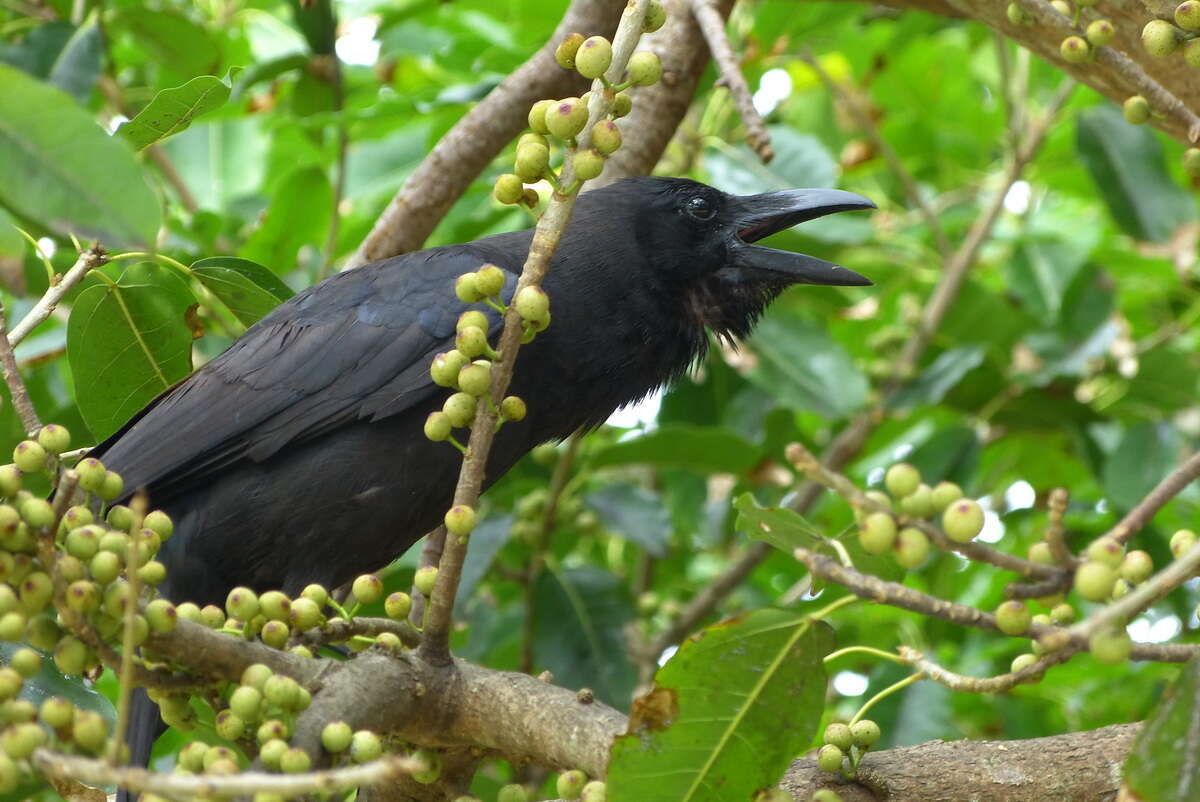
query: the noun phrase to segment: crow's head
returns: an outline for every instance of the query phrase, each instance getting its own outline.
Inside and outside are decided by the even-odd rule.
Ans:
[[[731,195],[689,179],[632,178],[586,195],[624,218],[619,223],[661,288],[679,301],[684,316],[725,336],[745,336],[766,305],[784,289],[793,284],[853,286],[871,285],[870,280],[853,271],[807,255],[769,248],[755,243],[794,225],[836,212],[876,208],[871,201],[854,193],[831,189],[796,189],[746,196]]]

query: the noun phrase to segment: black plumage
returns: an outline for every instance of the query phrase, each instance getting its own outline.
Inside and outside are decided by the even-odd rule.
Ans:
[[[235,585],[296,592],[312,581],[334,586],[388,563],[439,522],[450,502],[461,459],[453,447],[424,438],[423,423],[451,392],[432,383],[428,368],[435,354],[452,348],[457,317],[468,307],[488,312],[495,344],[500,316],[482,304],[464,305],[453,294],[454,279],[489,262],[508,272],[505,297],[511,295],[533,234],[522,231],[388,259],[334,276],[280,305],[223,353],[157,399],[93,452],[175,520],[176,532],[159,553],[169,572],[163,592],[173,600],[220,604]],[[502,427],[488,463],[488,484],[536,445],[603,422],[614,411],[678,376],[705,351],[709,329],[725,337],[745,336],[770,300],[792,283],[862,285],[867,279],[819,260],[750,244],[766,235],[826,213],[872,206],[865,198],[834,190],[800,190],[737,198],[684,179],[631,179],[582,195],[543,285],[551,299],[553,324],[520,352],[510,392],[528,401],[528,418]]]

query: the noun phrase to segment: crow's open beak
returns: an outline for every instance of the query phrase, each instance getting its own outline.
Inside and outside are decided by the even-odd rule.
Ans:
[[[729,249],[738,268],[751,278],[774,283],[795,283],[843,286],[865,286],[873,284],[869,279],[851,270],[811,256],[754,245],[756,241],[803,222],[837,212],[877,208],[868,198],[849,192],[832,189],[796,189],[736,198],[732,205],[734,213],[734,240]]]

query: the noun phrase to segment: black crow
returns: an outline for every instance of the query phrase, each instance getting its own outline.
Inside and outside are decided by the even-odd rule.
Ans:
[[[256,324],[222,354],[155,400],[93,452],[132,489],[145,488],[152,507],[164,509],[175,521],[175,534],[159,551],[169,576],[161,591],[172,600],[222,604],[232,586],[295,593],[312,581],[333,587],[387,564],[439,523],[451,500],[462,457],[453,447],[426,439],[422,425],[451,392],[433,383],[428,370],[435,355],[453,348],[456,320],[469,307],[488,313],[494,345],[501,317],[482,303],[467,305],[455,298],[455,278],[491,263],[507,272],[504,298],[511,296],[533,234],[527,230],[390,258],[336,275],[293,297]],[[839,190],[805,189],[736,197],[688,179],[631,178],[581,196],[544,282],[554,318],[550,327],[520,351],[510,392],[526,400],[529,416],[500,429],[487,467],[489,485],[536,445],[603,422],[614,411],[677,377],[705,353],[709,331],[725,337],[745,337],[770,301],[791,284],[868,285],[864,276],[818,259],[753,244],[778,231],[833,212],[873,208],[869,199]],[[135,719],[134,756],[144,760],[147,736]]]

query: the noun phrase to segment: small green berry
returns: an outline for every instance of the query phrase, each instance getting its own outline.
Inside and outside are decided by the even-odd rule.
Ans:
[[[627,92],[618,92],[614,98],[612,108],[612,114],[615,119],[619,119],[628,115],[632,109],[632,96]]]
[[[486,264],[476,272],[476,283],[479,290],[485,297],[497,297],[503,289],[506,279],[506,273],[496,265]],[[488,327],[486,322],[479,326],[486,331]]]
[[[455,505],[448,510],[443,519],[448,531],[455,535],[464,536],[470,534],[476,524],[476,513],[474,509],[465,505]]]
[[[173,631],[177,625],[178,615],[176,607],[168,599],[158,598],[148,603],[146,609],[146,619],[151,630],[156,633],[165,633]]]
[[[350,725],[342,721],[327,723],[322,731],[321,738],[322,744],[325,749],[332,753],[342,752],[350,746],[353,734]]]
[[[1141,37],[1143,45],[1149,54],[1156,57],[1165,57],[1171,54],[1177,49],[1179,42],[1178,29],[1168,21],[1159,19],[1152,19],[1142,29]]]
[[[13,452],[13,461],[19,470],[26,473],[40,472],[46,469],[47,455],[46,449],[36,441],[26,440],[18,443]]]
[[[397,620],[406,620],[412,608],[412,600],[410,594],[399,591],[397,591],[388,595],[384,602],[385,612],[388,617]]]
[[[455,349],[448,352],[436,355],[431,365],[430,374],[435,384],[444,387],[455,387],[459,371],[470,362],[470,357]],[[469,328],[473,326],[465,326],[461,328]],[[474,326],[477,330],[482,327]]]
[[[276,649],[282,649],[286,646],[290,633],[290,629],[288,625],[281,621],[273,620],[269,620],[262,625],[259,635],[263,643]]]
[[[276,770],[280,769],[282,758],[289,748],[287,742],[280,738],[271,738],[262,743],[259,754],[259,758],[265,766],[271,769]]]
[[[215,728],[218,735],[225,740],[233,741],[241,737],[246,728],[245,722],[231,710],[223,710],[218,713],[215,719]]]
[[[264,682],[263,695],[269,703],[285,710],[293,710],[298,700],[300,688],[299,683],[290,677],[280,674],[274,674]]]
[[[936,514],[937,510],[933,498],[932,490],[926,483],[920,483],[912,492],[899,500],[899,506],[901,511],[915,518],[927,518]]]
[[[591,128],[591,147],[600,154],[605,156],[610,155],[621,147],[622,137],[620,129],[612,120],[601,120]]]
[[[442,411],[453,427],[468,427],[474,419],[477,405],[477,398],[463,392],[457,392],[448,397],[444,403]]]
[[[884,477],[884,484],[890,494],[897,499],[901,499],[913,493],[921,483],[922,478],[918,469],[907,463],[896,463],[887,470]]]
[[[897,563],[903,567],[910,569],[918,568],[927,558],[930,548],[929,538],[920,530],[913,527],[905,527],[898,532],[894,547],[893,556]]]
[[[38,529],[52,525],[55,517],[52,505],[44,499],[30,496],[19,504],[19,510],[22,517],[30,527]]]
[[[881,734],[881,730],[877,723],[872,720],[866,719],[862,719],[852,724],[850,730],[855,745],[865,748],[869,748],[879,741]]]
[[[528,114],[527,121],[531,130],[540,135],[545,135],[549,133],[549,129],[546,125],[546,112],[555,101],[547,99],[540,100],[533,104]]]
[[[1196,32],[1200,31],[1200,1],[1196,0],[1185,0],[1176,7],[1174,14],[1175,21],[1179,27],[1187,31]]]
[[[268,665],[257,663],[249,666],[243,671],[239,681],[241,685],[253,688],[261,691],[267,680],[273,675],[273,671]]]
[[[289,748],[283,754],[280,759],[280,770],[285,773],[300,773],[309,771],[312,766],[310,757],[304,750],[297,748]]]
[[[897,530],[895,521],[889,513],[877,512],[868,515],[858,535],[860,544],[867,553],[875,555],[883,554],[890,551],[896,540]]]
[[[1074,587],[1081,597],[1089,601],[1098,602],[1103,602],[1109,599],[1117,579],[1117,573],[1113,568],[1106,564],[1094,561],[1087,561],[1077,568],[1074,579]]]
[[[107,471],[103,483],[100,488],[96,493],[103,501],[112,501],[120,497],[124,490],[124,480],[119,474],[113,471]]]
[[[817,758],[818,767],[823,771],[833,773],[839,772],[842,767],[844,756],[844,752],[838,747],[832,744],[826,744],[820,748]]]
[[[1053,554],[1049,544],[1040,541],[1031,545],[1027,552],[1027,558],[1032,562],[1045,565],[1051,565],[1055,562]]]
[[[541,179],[549,165],[549,150],[546,146],[533,143],[527,143],[517,147],[514,168],[514,172],[522,182],[532,183]]]
[[[42,659],[38,652],[29,648],[23,648],[14,652],[10,660],[11,667],[19,673],[22,677],[27,679],[33,677],[41,671]]]
[[[523,420],[526,416],[527,412],[527,408],[524,400],[517,396],[507,396],[502,401],[500,407],[501,416],[506,420],[515,422]]]
[[[108,735],[106,722],[100,713],[87,710],[77,710],[74,717],[72,732],[72,738],[74,742],[87,752],[96,753],[106,744]]]
[[[1073,64],[1079,64],[1088,61],[1091,56],[1091,51],[1088,43],[1084,38],[1077,36],[1068,36],[1061,41],[1060,48],[1060,54],[1064,61]]]
[[[106,516],[106,520],[113,529],[119,530],[127,532],[132,528],[133,522],[133,514],[131,509],[124,505],[111,505]]]
[[[382,743],[378,735],[368,730],[360,730],[353,733],[350,748],[350,754],[353,761],[357,763],[365,763],[379,758],[382,753]]]
[[[457,331],[455,341],[456,349],[469,358],[475,358],[485,353],[488,348],[487,336],[485,331],[477,327],[469,326]]]
[[[452,426],[447,416],[443,412],[435,411],[428,416],[424,425],[424,434],[430,440],[436,442],[441,442],[447,440],[452,434]]]
[[[604,36],[592,36],[583,41],[575,55],[575,68],[584,78],[595,79],[603,75],[611,64],[613,55],[611,43]]]
[[[454,286],[456,298],[465,303],[473,303],[480,300],[484,297],[483,293],[479,291],[476,278],[476,273],[472,272],[468,272],[457,277]]]
[[[47,452],[57,455],[69,449],[71,437],[69,431],[64,427],[51,423],[42,427],[37,434],[37,441]]]
[[[357,577],[352,584],[352,592],[358,601],[365,604],[371,604],[383,597],[383,584],[376,574],[365,574]]]
[[[287,622],[290,611],[290,601],[284,593],[275,590],[262,593],[259,598],[260,611],[267,619]]]
[[[529,802],[529,797],[525,788],[519,784],[513,783],[502,786],[497,795],[497,802]]]
[[[1123,105],[1123,113],[1126,120],[1132,124],[1143,124],[1150,118],[1150,107],[1148,102],[1142,95],[1134,95],[1127,99]]]
[[[428,596],[432,594],[436,581],[438,569],[432,566],[426,566],[419,568],[415,572],[413,584],[416,589],[424,595]]]
[[[1200,148],[1195,147],[1191,147],[1185,150],[1182,158],[1184,170],[1189,176],[1196,177],[1200,177]]]
[[[582,131],[588,120],[588,112],[586,104],[579,98],[569,97],[558,101],[546,111],[546,123],[550,133],[562,141],[572,140]]]
[[[1125,557],[1124,547],[1114,539],[1107,537],[1102,537],[1090,543],[1086,550],[1086,558],[1092,560],[1103,563],[1115,569],[1120,567]]]
[[[260,604],[257,594],[248,587],[235,587],[227,594],[225,609],[230,617],[248,621],[260,614]]]
[[[603,172],[605,161],[604,156],[594,149],[588,149],[577,152],[572,159],[572,163],[576,178],[583,181],[595,179]]]
[[[491,374],[490,363],[478,361],[463,367],[460,371],[457,382],[459,387],[463,392],[476,397],[481,397],[489,393],[491,384]]]
[[[581,795],[584,787],[588,781],[586,773],[578,769],[561,772],[556,781],[556,793],[560,798],[570,800],[578,799]]]
[[[1010,2],[1006,8],[1006,12],[1009,22],[1015,25],[1029,25],[1034,23],[1035,19],[1029,12],[1024,9],[1020,2]]]
[[[63,636],[55,647],[53,657],[55,664],[62,673],[75,675],[79,675],[84,673],[92,659],[89,649],[84,643],[73,636]]]
[[[644,33],[651,33],[655,32],[662,28],[667,19],[667,11],[663,3],[658,0],[652,0],[649,4],[644,22]]]
[[[1197,544],[1197,536],[1192,530],[1182,529],[1175,532],[1172,536],[1169,542],[1169,547],[1173,555],[1177,558],[1189,551]]]
[[[1002,603],[996,610],[995,617],[998,629],[1005,634],[1013,636],[1020,635],[1028,631],[1032,618],[1031,614],[1027,606],[1022,601],[1010,600]]]
[[[528,286],[521,289],[517,294],[514,303],[518,312],[524,320],[533,322],[548,318],[550,301],[549,296],[540,287]]]
[[[850,727],[844,723],[838,722],[833,722],[826,726],[823,735],[823,740],[825,744],[831,744],[844,751],[848,751],[853,743],[853,739]]]
[[[255,722],[259,720],[263,707],[263,695],[259,688],[244,684],[236,688],[231,695],[229,701],[229,709],[241,719],[246,722]]]
[[[633,85],[640,86],[649,86],[659,81],[662,75],[662,67],[661,62],[657,54],[651,51],[637,51],[630,57],[628,64],[628,76]]]
[[[524,187],[519,177],[514,174],[501,174],[496,180],[493,191],[493,196],[497,202],[508,205],[515,204],[521,201],[524,195]]]
[[[570,33],[560,43],[556,49],[555,57],[558,64],[564,69],[570,70],[575,68],[575,63],[576,55],[585,40],[582,34],[578,33]]]
[[[1200,69],[1200,37],[1186,42],[1183,47],[1183,58],[1186,64],[1191,67],[1196,69]]]
[[[1115,39],[1116,31],[1111,21],[1104,19],[1098,19],[1091,22],[1086,29],[1086,37],[1089,43],[1096,47],[1100,47],[1110,45]]]
[[[1053,606],[1050,612],[1050,618],[1053,623],[1060,626],[1065,626],[1070,624],[1076,619],[1077,615],[1075,608],[1069,603],[1063,602]]]
[[[1071,17],[1071,7],[1067,0],[1051,0],[1051,6],[1060,14],[1066,17]]]
[[[605,782],[598,780],[592,780],[585,785],[582,791],[580,798],[581,802],[607,802],[607,787]]]
[[[1024,653],[1013,659],[1010,668],[1011,672],[1016,673],[1032,665],[1038,661],[1038,657],[1030,653]]]
[[[436,752],[428,749],[417,749],[409,756],[423,765],[410,773],[410,777],[417,783],[427,785],[437,781],[441,777],[442,767],[441,755]]]
[[[17,494],[20,490],[22,485],[22,475],[20,470],[13,463],[8,465],[0,466],[0,496],[11,498]]]
[[[309,598],[302,596],[292,601],[289,616],[289,624],[298,632],[322,625],[324,619],[320,605],[316,602]]]
[[[943,527],[948,537],[953,541],[960,543],[965,543],[974,539],[982,530],[984,522],[984,513],[979,504],[970,499],[960,499],[946,509],[942,518]]]

